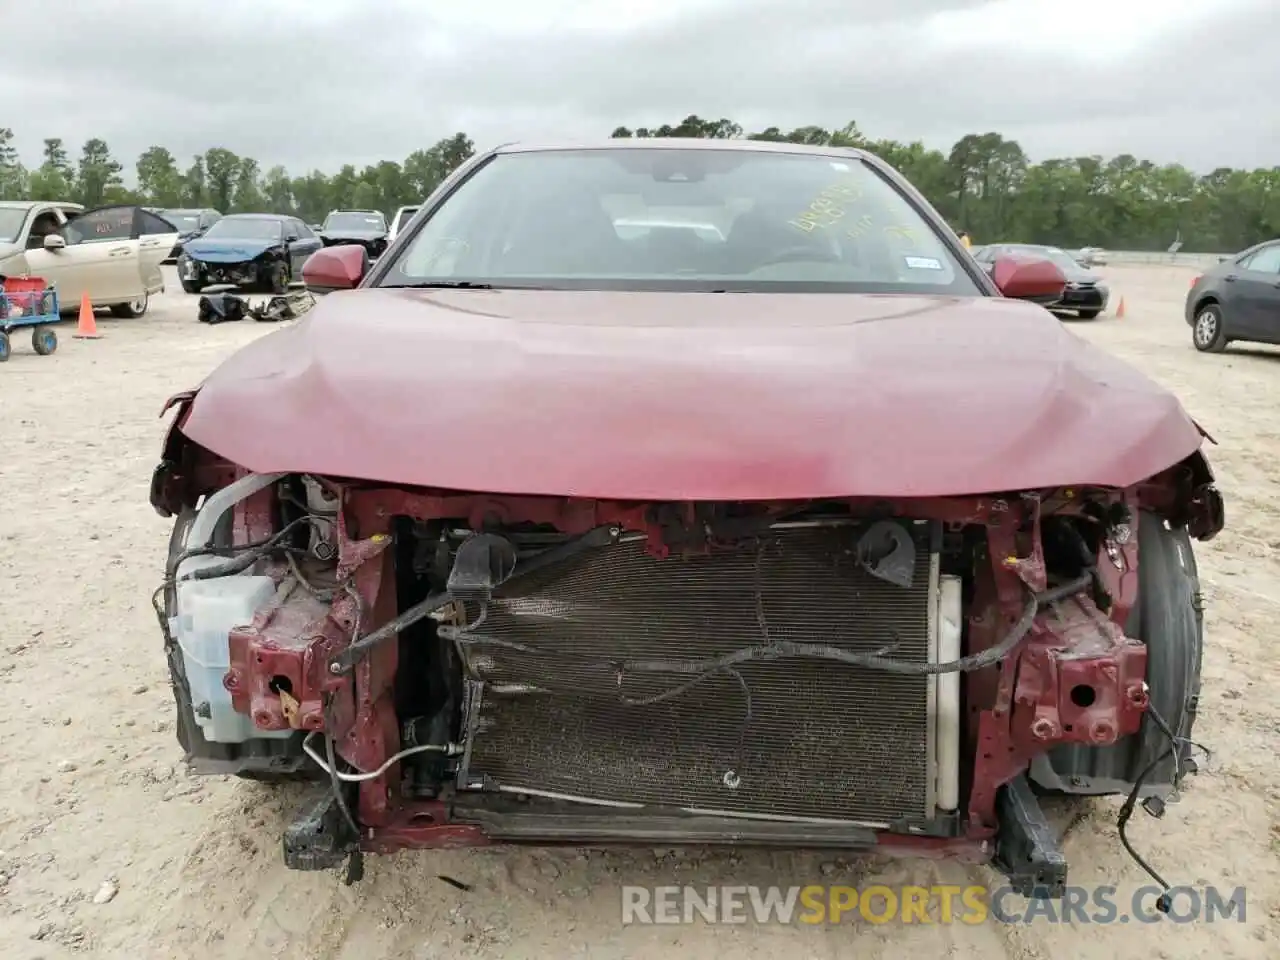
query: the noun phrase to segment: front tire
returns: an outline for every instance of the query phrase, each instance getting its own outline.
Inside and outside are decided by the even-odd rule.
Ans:
[[[134,319],[142,317],[147,311],[149,303],[149,295],[145,293],[138,298],[127,303],[110,305],[110,311],[113,316],[122,319]]]
[[[1092,320],[1099,316],[1101,311],[1097,309],[1089,309],[1087,310],[1082,310],[1078,311],[1079,319],[1087,321]]]
[[[273,265],[267,281],[268,291],[274,295],[284,295],[288,293],[290,281],[288,265],[282,262]]]
[[[1221,307],[1215,303],[1209,303],[1201,307],[1197,313],[1192,328],[1193,344],[1199,352],[1221,353],[1228,345]]]

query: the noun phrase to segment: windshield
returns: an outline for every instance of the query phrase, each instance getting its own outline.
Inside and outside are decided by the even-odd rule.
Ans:
[[[912,292],[980,295],[980,289],[923,215],[872,168],[856,158],[741,150],[622,148],[500,154],[478,169],[438,209],[375,285],[461,282],[563,289]]]
[[[383,215],[376,213],[333,213],[328,216],[324,223],[324,230],[330,230],[383,231],[386,229]]]
[[[206,239],[276,240],[282,238],[282,226],[279,221],[259,218],[240,218],[232,216],[223,218],[212,225],[202,236]]]
[[[199,216],[197,212],[173,210],[161,210],[157,214],[180,230],[194,230],[199,228]]]
[[[402,229],[417,212],[419,208],[414,207],[401,209],[394,228],[398,231]]]
[[[27,208],[0,208],[0,242],[15,242],[21,233],[29,211]]]

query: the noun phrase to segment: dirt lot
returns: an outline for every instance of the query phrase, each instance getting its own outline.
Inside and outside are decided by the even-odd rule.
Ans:
[[[1129,315],[1074,326],[1080,333],[1127,358],[1173,389],[1222,444],[1212,454],[1228,499],[1229,531],[1200,551],[1211,632],[1198,734],[1217,754],[1162,823],[1139,814],[1130,832],[1135,843],[1173,883],[1248,886],[1246,922],[1143,925],[1054,924],[959,926],[850,923],[832,928],[725,926],[621,927],[621,884],[973,883],[996,880],[992,874],[951,864],[835,860],[818,855],[721,854],[649,849],[628,853],[465,851],[371,859],[366,883],[346,889],[335,876],[286,872],[280,863],[278,832],[297,795],[244,782],[187,778],[178,761],[167,675],[148,598],[157,583],[169,527],[147,504],[147,489],[161,434],[160,405],[171,392],[193,385],[226,354],[269,329],[251,322],[208,328],[194,322],[194,298],[167,294],[139,321],[99,320],[106,337],[96,342],[65,340],[54,358],[35,357],[22,339],[0,373],[0,470],[5,496],[0,525],[0,924],[0,955],[10,960],[75,956],[146,958],[276,956],[296,958],[561,957],[753,957],[1150,958],[1259,958],[1280,956],[1280,798],[1277,615],[1280,610],[1280,489],[1274,480],[1280,444],[1280,352],[1237,349],[1222,357],[1194,353],[1180,310],[1189,275],[1181,269],[1115,268],[1109,271]],[[1073,883],[1135,887],[1147,881],[1118,846],[1114,801],[1101,801],[1068,831]],[[437,879],[443,873],[474,886],[465,893]]]

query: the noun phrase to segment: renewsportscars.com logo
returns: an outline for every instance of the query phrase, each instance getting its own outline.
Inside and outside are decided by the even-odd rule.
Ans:
[[[720,924],[828,924],[849,923],[955,924],[974,925],[990,922],[1013,924],[1074,924],[1232,922],[1243,923],[1246,918],[1246,892],[1242,886],[1227,891],[1212,887],[1175,887],[1168,891],[1170,902],[1168,913],[1156,909],[1164,888],[1146,885],[1124,894],[1115,886],[1068,887],[1062,900],[1027,900],[1008,887],[946,885],[889,887],[880,884],[866,887],[813,885],[784,887],[774,886],[726,885],[706,887],[680,886],[623,886],[621,902],[623,924],[689,924],[697,922]]]

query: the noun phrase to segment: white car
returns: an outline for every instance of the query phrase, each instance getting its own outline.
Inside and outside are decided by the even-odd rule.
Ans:
[[[387,241],[388,245],[393,242],[400,231],[412,218],[420,208],[420,206],[403,206],[397,210],[390,223]]]
[[[1081,265],[1086,267],[1099,266],[1105,266],[1107,263],[1107,253],[1104,249],[1096,247],[1083,247],[1078,253],[1077,260]]]
[[[139,317],[146,312],[150,295],[164,291],[161,264],[179,238],[172,224],[136,205],[118,205],[85,211],[81,205],[67,202],[0,201],[0,276],[42,277],[56,288],[62,310],[75,310],[86,293],[93,307],[109,307],[116,317]]]

